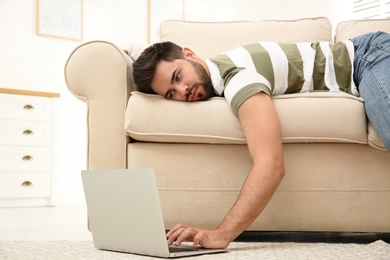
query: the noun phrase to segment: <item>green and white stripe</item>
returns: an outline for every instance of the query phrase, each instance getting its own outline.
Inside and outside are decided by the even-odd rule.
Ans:
[[[343,91],[358,96],[356,88],[352,79],[353,71],[352,63],[354,53],[351,41],[346,41],[334,44],[328,42],[306,43],[286,43],[266,42],[256,43],[233,49],[206,61],[210,68],[213,84],[220,95],[223,90],[226,99],[236,114],[240,105],[249,97],[261,91],[273,96],[277,95],[318,91]]]

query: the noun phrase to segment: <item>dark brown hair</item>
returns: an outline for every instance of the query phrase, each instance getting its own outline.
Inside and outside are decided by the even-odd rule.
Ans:
[[[134,82],[137,86],[137,90],[144,93],[155,94],[151,87],[157,64],[161,61],[172,61],[176,59],[183,59],[185,58],[181,47],[174,43],[170,42],[163,42],[159,43],[156,43],[152,45],[145,49],[134,63],[133,66],[133,76]]]

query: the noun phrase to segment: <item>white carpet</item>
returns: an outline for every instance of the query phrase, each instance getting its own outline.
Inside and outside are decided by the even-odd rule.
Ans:
[[[370,244],[344,244],[322,243],[255,243],[233,242],[229,247],[230,252],[222,254],[206,255],[187,258],[184,259],[219,259],[223,260],[236,259],[284,259],[311,259],[315,260],[322,259],[333,259],[354,260],[361,259],[367,260],[390,259],[390,245],[383,241],[379,240]],[[0,241],[0,259],[13,260],[24,259],[67,259],[97,259],[151,259],[148,257],[120,253],[97,250],[91,241]]]

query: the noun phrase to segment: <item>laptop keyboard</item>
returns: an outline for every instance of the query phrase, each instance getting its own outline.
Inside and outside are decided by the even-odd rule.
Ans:
[[[194,251],[198,251],[201,249],[193,248],[189,248],[173,247],[169,247],[169,252],[173,253],[188,252]]]

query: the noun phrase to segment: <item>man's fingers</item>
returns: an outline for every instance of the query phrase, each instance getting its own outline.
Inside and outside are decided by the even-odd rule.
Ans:
[[[174,242],[176,246],[178,246],[183,242],[188,242],[192,241],[193,243],[193,247],[203,246],[202,244],[206,242],[202,240],[206,239],[206,233],[202,230],[197,229],[186,225],[180,224],[179,224],[175,226],[167,233],[168,243],[168,245],[170,245]]]
[[[176,225],[172,228],[171,228],[167,234],[167,237],[171,236],[171,235],[177,231],[177,230],[182,228],[186,228],[189,227],[183,224],[178,224]]]
[[[196,234],[197,231],[195,229],[188,227],[189,228],[184,228],[177,231],[181,231],[180,232],[180,235],[179,233],[178,235],[176,239],[175,245],[177,246],[181,244],[182,242],[187,241],[192,241],[192,239]]]
[[[171,229],[167,234],[168,241],[168,245],[172,245],[175,241],[175,245],[178,246],[183,242],[193,242],[193,248],[200,246],[206,248],[226,248],[231,241],[229,241],[224,237],[224,233],[220,231],[216,230],[206,230],[194,228],[183,224],[178,224]]]
[[[185,228],[187,228],[187,226],[182,224],[178,224],[176,225],[167,232],[166,236],[168,239],[168,244],[170,245],[177,239],[175,238],[179,235],[174,236],[176,235],[173,234],[177,233],[178,230]]]
[[[193,241],[194,237],[200,232],[196,229],[185,225],[179,224],[171,229],[167,234],[168,241],[168,245],[171,245],[174,241],[176,246],[178,246],[183,242]],[[198,244],[199,242],[195,243]]]
[[[170,245],[177,240],[177,239],[180,235],[185,229],[186,228],[178,228],[174,230],[171,230],[173,231],[169,234],[168,239],[168,244]]]
[[[202,231],[200,231],[194,236],[193,241],[193,247],[195,248],[202,245],[202,242],[205,237],[205,233]]]
[[[194,235],[191,230],[196,230],[188,226],[180,224],[176,226],[169,231],[167,235],[168,241],[168,245],[170,245],[174,242],[176,241],[175,245],[179,245],[184,241],[192,241],[192,238]]]

